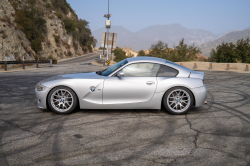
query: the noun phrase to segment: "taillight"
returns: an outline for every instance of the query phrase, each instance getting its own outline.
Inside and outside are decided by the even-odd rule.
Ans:
[[[203,86],[204,84],[204,78],[203,80]]]

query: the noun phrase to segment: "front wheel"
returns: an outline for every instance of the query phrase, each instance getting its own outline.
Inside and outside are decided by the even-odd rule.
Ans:
[[[71,112],[76,109],[78,102],[77,97],[74,91],[67,87],[63,86],[58,86],[60,87],[55,87],[55,88],[51,90],[48,96],[48,104],[51,110],[56,113],[63,114],[67,114]]]
[[[192,107],[193,106],[194,98],[192,93],[189,89],[182,87],[176,87],[169,89],[165,94],[163,99],[163,103],[165,108],[169,113],[174,114],[184,114],[188,112]]]

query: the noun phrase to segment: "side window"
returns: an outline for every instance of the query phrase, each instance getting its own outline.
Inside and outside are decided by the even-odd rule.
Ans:
[[[137,64],[132,64],[127,66],[123,69],[124,75],[124,77],[156,77],[157,74],[160,67],[160,64],[148,63],[135,63]]]
[[[172,68],[165,65],[161,65],[161,66],[158,73],[157,77],[174,77],[178,74],[178,70]]]

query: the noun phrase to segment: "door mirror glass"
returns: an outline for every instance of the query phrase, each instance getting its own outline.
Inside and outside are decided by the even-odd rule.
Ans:
[[[119,78],[124,76],[124,72],[123,71],[119,71],[118,73],[117,71],[117,75],[116,73],[117,77],[119,77]]]

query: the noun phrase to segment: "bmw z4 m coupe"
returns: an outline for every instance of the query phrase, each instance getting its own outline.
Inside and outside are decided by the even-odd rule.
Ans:
[[[36,93],[38,108],[45,109],[49,108],[56,113],[65,114],[70,113],[78,107],[81,109],[161,109],[162,105],[170,114],[185,114],[193,107],[198,107],[203,105],[207,94],[206,86],[204,84],[204,72],[197,72],[172,62],[163,59],[151,57],[137,57],[133,58],[128,58],[102,71],[87,73],[81,73],[61,75],[49,78],[38,83],[35,88]]]

